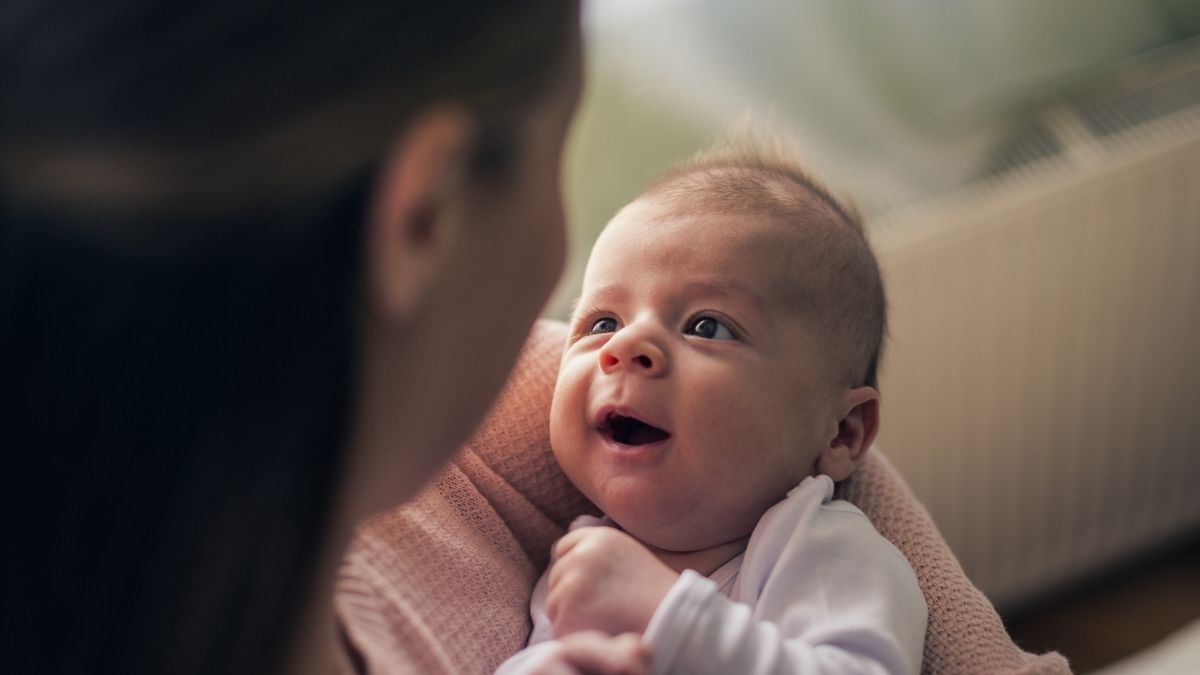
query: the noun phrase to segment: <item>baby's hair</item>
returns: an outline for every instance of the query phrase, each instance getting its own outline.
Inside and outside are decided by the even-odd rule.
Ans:
[[[794,151],[776,137],[762,139],[747,128],[730,131],[710,149],[701,152],[656,179],[639,197],[664,201],[668,207],[684,207],[692,211],[766,216],[793,227],[799,238],[791,259],[802,279],[788,295],[815,317],[827,349],[833,356],[831,373],[837,384],[855,387],[864,385],[878,388],[878,371],[886,329],[886,298],[878,264],[867,239],[860,214],[850,201],[840,199],[797,162]]]

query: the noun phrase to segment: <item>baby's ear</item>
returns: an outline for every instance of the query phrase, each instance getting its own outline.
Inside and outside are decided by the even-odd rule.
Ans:
[[[863,386],[847,392],[840,409],[842,413],[838,422],[836,434],[822,451],[817,461],[817,470],[837,482],[848,478],[862,460],[875,437],[879,426],[879,392],[871,387]]]

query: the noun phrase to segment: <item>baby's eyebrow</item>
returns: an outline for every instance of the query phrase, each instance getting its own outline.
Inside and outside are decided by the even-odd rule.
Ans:
[[[753,292],[750,288],[738,283],[722,279],[703,279],[690,282],[685,287],[688,293],[696,295],[711,295],[741,299],[755,309],[765,313],[768,309],[766,300],[757,293]]]
[[[586,289],[586,297],[589,305],[607,305],[626,301],[629,297],[630,291],[624,284],[618,282],[606,284]],[[572,314],[579,309],[584,293],[572,303]]]

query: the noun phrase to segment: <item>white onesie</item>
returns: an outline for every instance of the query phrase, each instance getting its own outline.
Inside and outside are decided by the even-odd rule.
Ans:
[[[682,574],[658,606],[642,638],[652,650],[651,672],[656,675],[681,674],[899,673],[916,675],[920,671],[928,610],[915,576],[905,557],[875,530],[861,511],[844,500],[832,501],[833,481],[824,475],[806,478],[763,515],[753,532],[746,549],[707,578],[689,569]],[[551,626],[545,611],[549,568],[536,585],[530,605],[534,628],[527,648],[505,662],[496,675],[527,672],[550,655]],[[571,529],[612,523],[585,515],[572,523]]]

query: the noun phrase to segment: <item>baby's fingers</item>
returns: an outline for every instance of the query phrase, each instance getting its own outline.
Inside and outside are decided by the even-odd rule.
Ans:
[[[582,672],[568,662],[552,659],[541,663],[528,675],[587,675],[587,673]]]
[[[583,527],[579,527],[570,531],[558,540],[554,545],[552,551],[553,555],[556,559],[560,559],[572,550],[580,541],[585,539],[592,535],[592,531],[597,528],[593,526],[587,526]]]
[[[648,674],[649,658],[649,650],[636,633],[627,633],[613,637],[598,631],[584,631],[571,634],[560,639],[566,659],[586,675],[644,675]]]

